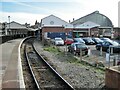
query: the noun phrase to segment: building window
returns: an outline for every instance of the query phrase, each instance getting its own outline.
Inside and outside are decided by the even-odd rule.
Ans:
[[[50,24],[53,25],[54,23],[54,21],[51,21]]]

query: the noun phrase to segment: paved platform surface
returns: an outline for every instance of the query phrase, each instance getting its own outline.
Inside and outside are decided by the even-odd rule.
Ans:
[[[0,88],[19,88],[19,84],[18,81],[19,83],[18,79],[19,81],[18,74],[18,47],[20,43],[22,40],[23,39],[14,39],[16,40],[11,40],[2,44],[0,44],[0,81],[1,79],[0,84]]]

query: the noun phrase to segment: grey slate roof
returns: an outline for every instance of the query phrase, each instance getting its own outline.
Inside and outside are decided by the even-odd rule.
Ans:
[[[74,26],[82,24],[88,21],[94,22],[95,23],[99,25],[101,26],[99,27],[113,27],[112,21],[106,16],[100,13],[98,12],[100,11],[96,11],[94,12],[89,14],[78,19],[73,21],[73,22],[70,23],[74,25]]]

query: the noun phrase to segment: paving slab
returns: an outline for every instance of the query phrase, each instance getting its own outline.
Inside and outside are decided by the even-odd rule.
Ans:
[[[19,80],[18,75],[18,47],[22,39],[13,39],[15,40],[11,40],[0,45],[0,56],[1,54],[0,58],[1,56],[0,61],[0,79],[1,77],[0,81],[1,79],[0,84],[0,88],[14,88],[18,87],[19,89],[19,83],[18,85]]]

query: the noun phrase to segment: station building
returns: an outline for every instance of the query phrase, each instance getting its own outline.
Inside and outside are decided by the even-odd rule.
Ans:
[[[6,35],[26,35],[28,31],[28,30],[25,26],[18,23],[14,21],[11,22],[6,25],[5,32]]]
[[[80,33],[78,34],[82,35],[87,32],[86,31],[86,29],[89,33],[88,36],[102,36],[111,37],[112,33],[111,33],[113,30],[113,25],[111,20],[106,16],[100,13],[98,12],[100,11],[96,11],[94,12],[93,12],[78,19],[73,21],[74,22],[71,22],[75,28],[79,26],[80,26],[79,29],[76,29],[78,30],[73,32],[76,33]],[[91,23],[88,23],[89,22]]]
[[[41,40],[45,38],[63,37],[61,38],[65,39],[67,37],[65,36],[70,37],[86,37],[90,36],[91,38],[91,36],[100,37],[100,36],[111,37],[109,38],[113,37],[113,25],[111,20],[106,16],[100,13],[98,12],[100,11],[96,11],[94,12],[93,12],[87,15],[73,21],[68,23],[69,22],[67,22],[56,16],[52,15],[46,17],[42,19],[41,18],[40,27],[40,34]]]
[[[37,30],[39,29],[35,29],[28,27],[25,26],[27,25],[23,25],[14,21],[13,21],[9,23],[6,22],[2,23],[1,22],[0,28],[1,26],[0,32],[1,36],[13,36],[17,37],[15,36],[19,37],[32,36],[34,36],[36,31]]]
[[[68,36],[72,36],[69,34],[71,34],[73,27],[73,25],[61,19],[60,18],[53,15],[51,15],[46,17],[42,19],[41,18],[40,29],[40,33],[41,39],[42,41],[45,37],[45,39],[49,38],[62,37],[64,40],[66,38],[66,34]]]

